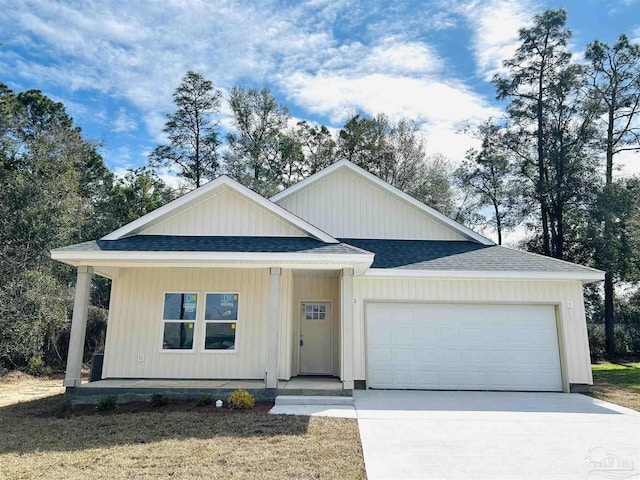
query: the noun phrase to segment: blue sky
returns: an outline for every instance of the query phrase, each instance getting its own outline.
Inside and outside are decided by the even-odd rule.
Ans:
[[[288,106],[293,116],[339,128],[350,114],[357,111],[372,115],[383,111],[393,119],[406,117],[418,120],[430,153],[443,153],[455,164],[476,141],[457,132],[465,122],[477,122],[500,115],[503,105],[494,100],[494,89],[489,80],[516,46],[518,29],[529,22],[533,14],[548,8],[566,7],[573,36],[571,48],[579,56],[587,43],[595,38],[612,43],[623,32],[640,42],[640,0],[583,0],[561,1],[514,0],[354,1],[342,0],[274,1],[228,1],[168,0],[149,2],[100,0],[85,2],[43,0],[0,0],[0,73],[0,80],[16,91],[35,88],[62,102],[89,137],[103,142],[102,152],[109,167],[117,172],[145,164],[147,153],[162,140],[163,116],[172,110],[171,94],[187,70],[196,70],[211,80],[226,94],[233,85],[271,88],[278,100]],[[640,157],[626,156],[624,173],[640,172]],[[222,126],[228,125],[228,111],[221,112]]]

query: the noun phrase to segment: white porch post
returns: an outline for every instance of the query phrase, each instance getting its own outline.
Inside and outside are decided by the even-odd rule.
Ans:
[[[353,277],[354,269],[346,268],[342,270],[341,293],[341,321],[342,325],[341,346],[341,376],[344,389],[354,389],[353,362],[354,353],[353,350],[353,307],[352,303],[353,295]]]
[[[86,266],[79,266],[77,269],[77,278],[75,296],[68,352],[67,365],[64,382],[63,383],[65,387],[75,387],[81,385],[81,371],[85,339],[90,293],[90,288],[93,268]]]
[[[281,312],[280,298],[281,292],[281,268],[270,268],[269,304],[268,341],[267,359],[266,388],[277,388],[278,380],[278,349],[279,331]]]

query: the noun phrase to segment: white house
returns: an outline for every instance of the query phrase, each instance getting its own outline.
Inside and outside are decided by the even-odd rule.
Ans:
[[[91,274],[111,278],[112,286],[102,379],[221,379],[264,380],[266,388],[277,388],[278,381],[308,374],[338,377],[345,388],[565,391],[592,383],[582,284],[603,280],[602,271],[500,246],[448,218],[347,161],[341,161],[267,200],[224,175],[98,240],[53,250],[52,258],[78,268],[78,277],[65,386],[79,386]]]

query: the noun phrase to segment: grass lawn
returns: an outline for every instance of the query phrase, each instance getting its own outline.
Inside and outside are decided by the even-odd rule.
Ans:
[[[594,381],[594,385],[591,390],[590,394],[595,397],[633,409],[640,411],[640,363],[625,363],[621,364],[603,363],[599,363],[592,366]]]
[[[67,418],[59,417],[62,395],[55,390],[61,380],[45,382],[23,376],[7,380],[0,380],[0,478],[18,479],[53,478],[75,479],[190,478],[320,479],[325,478],[366,478],[356,419],[346,419],[268,415],[265,408],[240,413],[220,412],[211,407],[195,407],[195,400],[153,409],[145,405],[123,406],[117,411],[100,413],[89,407],[79,407]],[[31,391],[34,399],[28,401],[29,395],[24,391]],[[50,388],[53,394],[42,394]]]

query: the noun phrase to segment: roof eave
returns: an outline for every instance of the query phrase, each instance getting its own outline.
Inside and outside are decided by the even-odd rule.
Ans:
[[[385,277],[408,278],[459,278],[482,279],[525,280],[557,280],[580,281],[584,284],[596,282],[604,280],[604,272],[593,269],[586,269],[583,271],[572,272],[517,270],[488,271],[474,270],[440,270],[393,268],[371,268],[363,275],[366,277]]]

